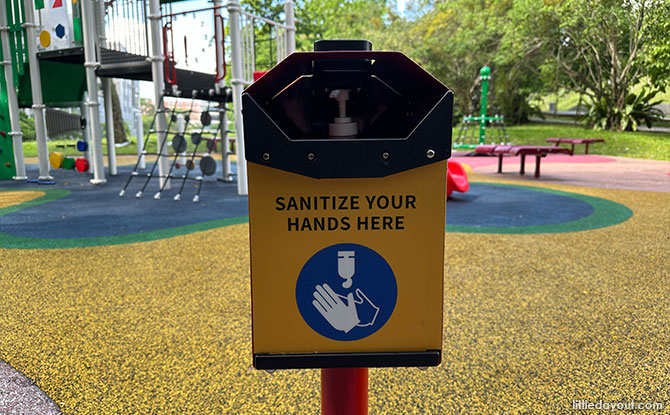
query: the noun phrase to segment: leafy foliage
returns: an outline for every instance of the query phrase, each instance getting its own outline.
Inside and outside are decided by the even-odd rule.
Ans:
[[[654,48],[662,36],[670,37],[670,31],[651,26],[664,10],[663,2],[656,0],[565,0],[555,4],[533,0],[542,27],[555,29],[536,33],[545,45],[550,47],[549,54],[543,58],[544,81],[553,78],[555,86],[583,94],[591,103],[590,122],[596,127],[610,129],[625,129],[635,125],[640,116],[629,108],[631,91],[651,72],[651,62],[645,58],[646,52]],[[649,33],[654,33],[659,39],[652,38]],[[656,78],[664,70],[658,69]]]
[[[654,107],[661,102],[659,101],[651,102],[660,91],[656,90],[649,91],[645,88],[638,93],[630,93],[626,98],[624,108],[612,108],[606,97],[602,97],[600,101],[592,104],[586,117],[587,122],[595,129],[607,129],[609,117],[615,117],[621,120],[621,129],[627,131],[637,131],[638,126],[643,124],[650,128],[654,122],[659,121],[663,114],[660,110]]]
[[[36,140],[36,134],[34,121],[32,117],[25,112],[24,110],[19,111],[20,127],[23,134],[23,141],[32,141]]]
[[[296,51],[311,51],[315,41],[320,39],[365,38],[374,42],[377,48],[393,42],[400,37],[386,30],[392,22],[400,19],[398,15],[392,13],[387,0],[297,0],[294,8],[297,22],[296,45]],[[256,29],[256,63],[263,69],[274,63],[277,58],[272,56],[274,52],[274,35],[268,25],[259,25]],[[284,0],[246,0],[241,3],[248,12],[281,22],[284,18]]]
[[[530,96],[561,90],[579,93],[591,104],[588,120],[594,127],[617,130],[634,128],[653,121],[659,112],[653,108],[652,90],[663,89],[670,84],[670,2],[662,0],[410,0],[404,14],[398,14],[394,0],[296,0],[297,50],[311,50],[314,40],[329,38],[365,38],[371,40],[375,48],[403,51],[451,88],[455,94],[456,115],[478,113],[480,89],[479,70],[484,64],[491,68],[492,86],[489,93],[490,113],[502,112],[509,123],[522,123],[539,110],[530,104]],[[246,0],[242,3],[247,10],[277,20],[283,20],[283,0]],[[633,93],[642,83],[649,83],[645,93]]]

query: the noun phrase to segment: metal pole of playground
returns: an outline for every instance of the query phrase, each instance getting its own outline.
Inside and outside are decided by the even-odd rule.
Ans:
[[[162,98],[163,90],[165,84],[163,68],[164,57],[162,54],[161,12],[159,0],[150,0],[150,12],[147,18],[150,20],[151,34],[151,55],[152,78],[154,85],[154,95],[156,106],[156,121],[155,123],[158,152],[165,148],[164,143],[167,137],[167,129],[164,106]],[[157,161],[159,174],[159,187],[165,189],[170,189],[170,183],[169,179],[165,177],[168,171],[168,158],[159,153]],[[167,179],[168,183],[164,183]]]
[[[235,0],[230,0],[227,5],[229,17],[231,44],[231,67],[232,65],[231,81],[233,93],[233,104],[235,128],[237,163],[237,173],[238,195],[248,195],[247,173],[245,153],[243,127],[241,101],[242,91],[244,87],[241,46],[240,17],[241,7],[239,1]]]
[[[325,368],[321,370],[321,401],[322,415],[368,415],[368,368]]]
[[[99,107],[97,81],[95,71],[99,64],[96,57],[95,42],[96,38],[95,31],[95,17],[93,7],[93,2],[84,1],[81,6],[82,8],[82,28],[84,44],[85,69],[88,97],[85,103],[87,109],[91,140],[90,146],[92,158],[93,178],[89,181],[94,184],[101,184],[106,183],[104,168],[102,145],[102,134],[99,115]]]
[[[103,95],[105,115],[108,157],[109,174],[113,176],[117,174],[115,147],[114,119],[113,116],[112,91],[112,78],[103,78],[102,81]]]
[[[41,86],[41,77],[37,52],[35,29],[37,26],[34,21],[34,17],[35,13],[33,5],[33,0],[24,0],[25,21],[22,25],[26,31],[26,40],[28,48],[30,80],[33,100],[32,108],[34,116],[39,164],[39,180],[51,180],[54,178],[49,175],[48,151],[45,116],[45,107],[43,100]]]
[[[225,104],[221,104],[220,119],[220,124],[222,155],[222,175],[220,180],[226,182],[232,182],[231,156],[232,152],[228,135],[228,119]]]
[[[84,90],[84,98],[82,103],[80,106],[80,113],[82,118],[84,119],[83,136],[84,139],[87,144],[86,147],[85,156],[87,160],[92,160],[91,153],[92,144],[91,135],[91,128],[87,113],[87,108],[85,104],[88,100],[88,92]]]
[[[488,82],[490,78],[490,68],[487,66],[483,66],[480,71],[482,85],[481,88],[480,118],[479,144],[485,144],[486,139],[485,134],[486,124],[487,102],[488,86]]]
[[[10,47],[9,38],[9,30],[7,18],[7,6],[5,1],[0,1],[0,37],[3,54],[3,60],[1,63],[4,67],[7,96],[10,118],[11,131],[8,133],[12,138],[15,162],[16,174],[13,180],[27,180],[22,143],[22,133],[20,127],[19,108],[14,81],[12,64],[13,58]]]
[[[224,44],[223,40],[225,35],[224,33],[224,24],[218,20],[221,14],[222,0],[213,0],[213,7],[214,21],[216,57],[217,60],[216,65],[216,69],[217,77],[225,73],[224,60]],[[225,79],[220,79],[215,86],[217,93],[225,86]]]
[[[143,125],[143,121],[140,102],[139,89],[138,81],[133,81],[133,91],[134,113],[136,125],[137,148],[137,152],[139,161],[138,166],[139,169],[145,169],[146,165],[145,158],[143,152],[144,134]]]
[[[295,32],[296,30],[295,23],[294,4],[292,0],[287,0],[284,5],[285,13],[285,23],[287,27],[286,32],[286,55],[292,54],[295,50]]]
[[[112,96],[112,78],[102,78],[103,99],[105,116],[108,160],[109,172],[111,176],[117,175],[114,123]],[[106,37],[104,21],[105,11],[104,2],[97,1],[96,4],[96,13],[97,19],[101,24],[96,24],[98,38],[97,45],[99,50],[101,45],[105,45]]]
[[[214,12],[214,24],[216,44],[215,43],[217,61],[216,66],[217,76],[225,74],[224,45],[224,37],[225,25],[221,16],[222,0],[213,0]],[[228,154],[229,150],[227,138],[227,129],[226,106],[225,102],[219,104],[219,119],[221,135],[222,175],[217,179],[223,181],[229,181],[229,156]],[[225,78],[221,78],[215,86],[218,93],[225,86]]]

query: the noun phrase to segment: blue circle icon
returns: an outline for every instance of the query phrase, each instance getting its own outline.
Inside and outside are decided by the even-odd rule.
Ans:
[[[296,285],[296,300],[299,311],[306,323],[316,332],[330,339],[342,341],[358,340],[367,337],[383,327],[393,313],[397,298],[397,283],[392,269],[383,257],[372,249],[356,244],[337,244],[325,248],[313,255],[305,264],[299,274]]]

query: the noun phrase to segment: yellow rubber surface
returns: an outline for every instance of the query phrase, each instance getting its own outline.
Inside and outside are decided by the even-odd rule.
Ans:
[[[370,369],[370,414],[572,414],[572,400],[662,402],[670,406],[670,214],[670,193],[553,186],[548,187],[606,198],[630,207],[635,214],[627,221],[607,228],[569,233],[537,234],[446,234],[445,320],[443,365],[423,371],[415,368]],[[278,371],[271,375],[251,369],[251,347],[248,226],[244,224],[144,243],[58,250],[0,250],[0,357],[34,380],[68,414],[315,414],[319,412],[319,372],[315,370]]]
[[[44,195],[46,193],[39,191],[7,191],[3,192],[0,192],[0,208],[3,208],[16,205],[32,200],[36,199]]]

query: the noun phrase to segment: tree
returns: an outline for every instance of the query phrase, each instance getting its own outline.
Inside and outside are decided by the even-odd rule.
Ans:
[[[648,43],[645,53],[640,57],[645,60],[643,64],[649,72],[650,83],[661,89],[667,87],[670,83],[670,43],[668,39],[670,35],[670,2],[665,2],[660,5],[658,11],[650,16],[645,35]]]
[[[532,3],[544,21],[541,27],[554,27],[541,33],[537,30],[533,35],[540,38],[553,49],[551,59],[547,59],[544,66],[545,74],[555,78],[558,85],[586,96],[591,104],[591,123],[596,127],[611,129],[635,129],[639,120],[650,119],[645,115],[639,116],[635,108],[646,108],[655,94],[645,91],[635,94],[632,89],[647,79],[657,83],[650,88],[657,88],[666,82],[662,77],[668,75],[667,40],[670,36],[670,27],[667,23],[667,7],[661,0],[568,0],[554,3],[534,0],[526,3]],[[665,57],[665,62],[647,58],[648,54],[661,58]],[[666,22],[664,26],[654,25],[658,22]]]
[[[140,110],[142,115],[145,116],[149,116],[153,117],[156,111],[155,106],[152,99],[146,98],[140,98]]]
[[[114,82],[111,82],[112,100],[112,109],[114,128],[114,139],[115,143],[124,143],[128,141],[124,125],[123,117],[120,102],[116,88]]]
[[[388,0],[297,0],[294,8],[295,12],[297,30],[296,37],[296,50],[303,51],[312,50],[313,42],[320,39],[327,39],[364,38],[376,30],[380,32],[392,16]],[[277,21],[284,21],[284,0],[244,0],[242,3],[245,9],[252,13]],[[256,29],[257,39],[266,39],[270,33],[266,24]],[[257,62],[262,62],[265,57],[267,46],[257,44]]]
[[[23,134],[23,141],[32,141],[36,139],[36,135],[35,126],[33,118],[29,115],[23,110],[19,111],[20,125],[21,131]]]
[[[517,123],[526,121],[533,110],[528,103],[529,94],[543,87],[538,76],[533,73],[539,49],[533,46],[515,42],[510,38],[517,28],[510,26],[510,14],[514,3],[504,0],[451,0],[437,3],[420,15],[412,31],[420,33],[420,42],[414,42],[414,50],[421,64],[451,88],[455,94],[456,113],[465,115],[479,113],[480,84],[479,73],[482,66],[490,66],[493,86],[490,91],[489,102],[491,106],[488,113],[502,111],[508,122]]]

